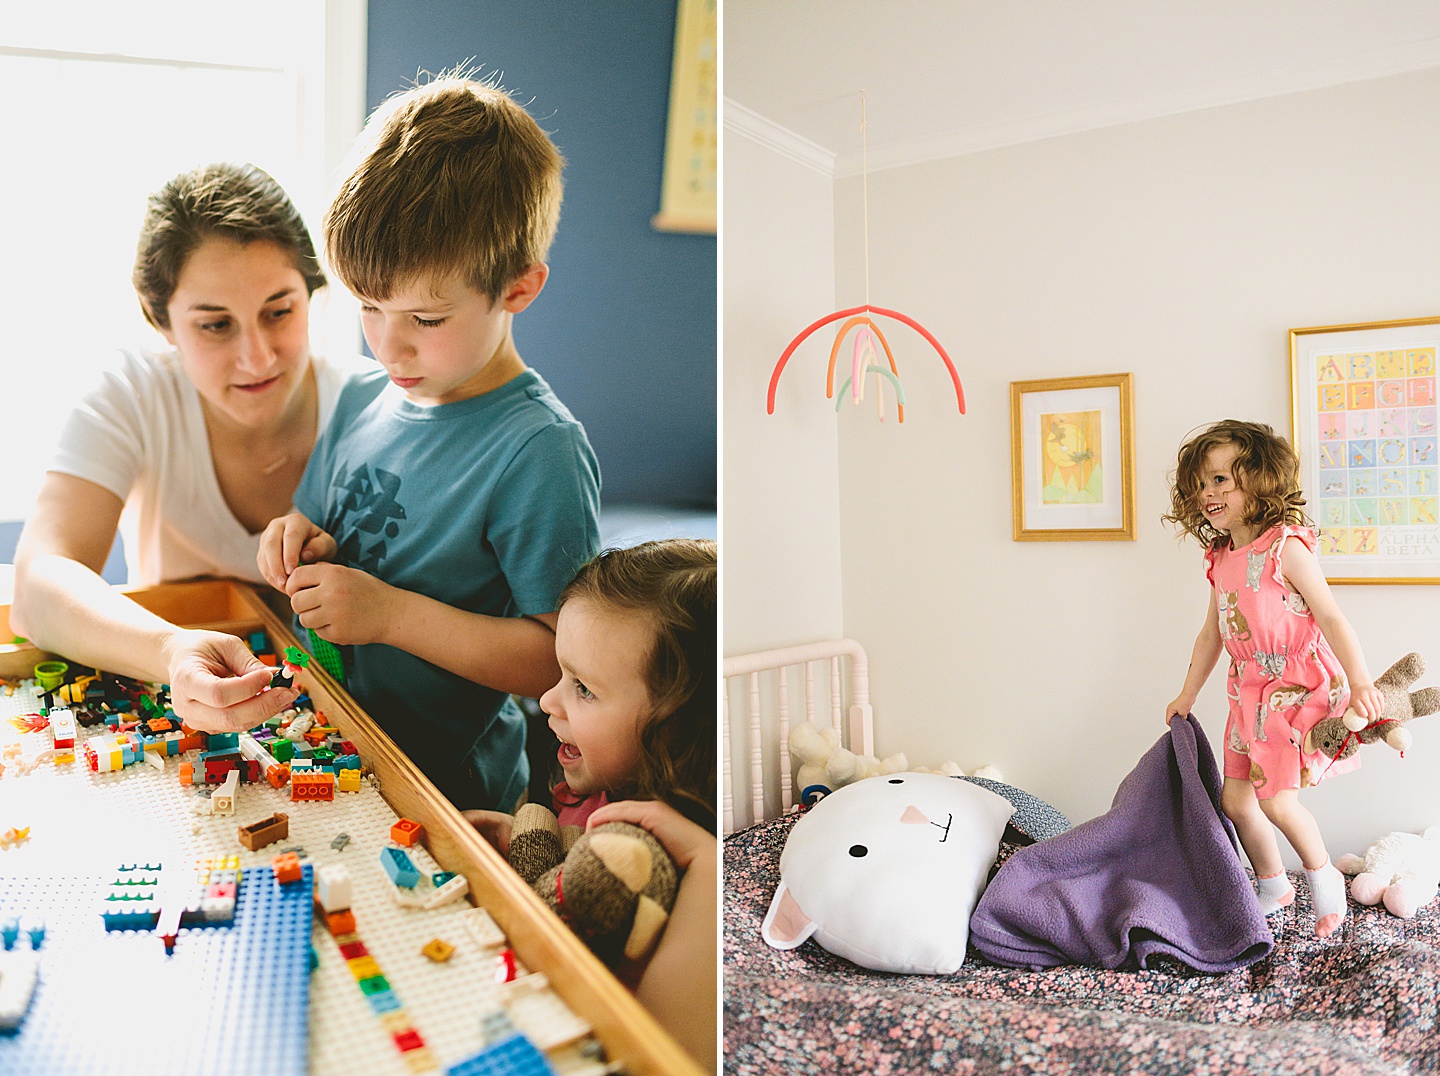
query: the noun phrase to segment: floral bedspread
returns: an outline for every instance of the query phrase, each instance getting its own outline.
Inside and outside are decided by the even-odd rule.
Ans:
[[[726,838],[724,850],[724,1071],[739,1076],[851,1073],[890,1076],[913,1073],[1156,1074],[1231,1076],[1239,1074],[1387,1074],[1440,1072],[1440,1037],[1435,1026],[1440,999],[1440,901],[1408,920],[1352,903],[1342,930],[1324,941],[1313,936],[1313,915],[1302,877],[1294,904],[1270,919],[1277,943],[1270,957],[1238,972],[1208,976],[1176,963],[1148,972],[1114,972],[1076,966],[1033,972],[988,965],[972,952],[958,975],[940,977],[891,975],[861,969],[809,942],[791,951],[771,950],[758,933],[778,880],[778,862],[794,817],[765,822]]]

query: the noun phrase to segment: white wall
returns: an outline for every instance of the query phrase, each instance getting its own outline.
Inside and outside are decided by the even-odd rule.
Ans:
[[[734,654],[841,636],[841,541],[836,417],[824,405],[823,378],[827,344],[813,339],[793,357],[779,383],[774,415],[765,414],[766,391],[772,371],[786,344],[802,328],[834,309],[833,185],[830,172],[803,163],[766,142],[727,125],[725,140],[724,241],[724,422],[722,537],[725,654]]]
[[[939,359],[908,329],[890,333],[909,398],[906,424],[876,423],[873,408],[847,409],[839,421],[844,629],[871,650],[878,753],[906,750],[914,764],[996,764],[1012,782],[1052,801],[1078,822],[1106,811],[1119,781],[1163,731],[1163,707],[1179,690],[1207,600],[1199,546],[1180,544],[1159,520],[1177,445],[1194,426],[1231,415],[1289,428],[1288,328],[1440,313],[1440,140],[1440,72],[1430,71],[1155,120],[870,175],[870,298],[918,318],[947,346],[965,382],[970,414],[960,417]],[[756,511],[763,490],[815,491],[820,439],[781,477],[779,443],[804,443],[800,423],[832,421],[821,392],[784,384],[777,428],[755,412],[776,345],[806,318],[798,279],[773,278],[776,224],[794,211],[771,204],[776,184],[748,172],[774,163],[748,159],[727,147],[726,279],[726,645],[780,637],[789,597],[818,583],[813,566],[786,582],[815,528],[794,536]],[[1010,380],[1118,372],[1135,373],[1139,530],[1137,542],[1015,543],[1011,537],[1008,388]],[[1336,854],[1394,829],[1418,829],[1440,821],[1440,718],[1416,725],[1414,746],[1403,761],[1382,747],[1367,748],[1363,770],[1304,794]],[[1440,587],[1337,587],[1376,675],[1408,649],[1426,655],[1440,684]],[[863,301],[860,179],[836,184],[836,306]],[[1195,708],[1215,744],[1224,725],[1223,669],[1216,672]]]

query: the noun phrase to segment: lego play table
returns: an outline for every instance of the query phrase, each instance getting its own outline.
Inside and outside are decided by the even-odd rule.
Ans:
[[[98,931],[106,947],[121,944],[105,937],[92,903],[65,900],[66,888],[102,885],[100,875],[122,863],[165,858],[168,869],[189,869],[196,856],[239,855],[248,887],[273,886],[268,866],[275,851],[298,846],[311,870],[330,862],[344,863],[353,883],[357,932],[403,1005],[439,1071],[477,1052],[487,1040],[482,1021],[499,1010],[550,1053],[551,1062],[562,1075],[624,1071],[639,1076],[690,1076],[701,1070],[568,929],[558,920],[340,686],[314,662],[298,681],[327,720],[357,747],[369,775],[360,791],[322,803],[291,803],[289,791],[260,783],[241,786],[232,816],[196,814],[196,796],[178,782],[174,758],[163,773],[142,762],[113,773],[91,773],[78,750],[75,763],[43,763],[29,774],[0,777],[0,828],[29,825],[31,834],[22,845],[0,851],[0,905],[36,902],[47,909],[49,940],[39,949],[43,996],[46,974],[84,979],[85,955],[65,946],[64,937]],[[213,992],[155,1000],[154,1020],[131,1018],[114,1028],[116,1056],[150,1057],[138,1071],[166,1071],[167,1047],[165,1019],[185,1020],[186,1005],[229,1006],[225,1033],[280,1038],[288,1014],[266,1010],[284,1002],[284,991],[256,987],[243,978],[249,956],[236,940],[209,929],[182,935],[168,965],[158,936],[137,933],[126,938],[142,968],[154,963],[172,988]],[[393,1040],[394,1018],[382,1022],[359,989],[334,939],[317,916],[310,938],[317,963],[304,994],[310,1073],[409,1073],[423,1055],[403,1055]],[[398,816],[422,824],[425,842],[411,852],[421,872],[452,871],[468,879],[470,901],[487,911],[522,967],[520,985],[496,982],[499,946],[481,944],[470,928],[476,913],[466,899],[429,911],[398,906],[377,858]],[[297,644],[286,623],[249,587],[223,580],[124,590],[133,600],[174,623],[246,635],[263,629],[275,650]],[[94,1011],[53,1011],[66,992],[51,992],[44,1015],[32,1011],[18,1033],[56,1035],[61,1015],[77,1035],[110,1033]],[[237,840],[237,830],[278,810],[289,814],[290,834],[276,845],[249,851]],[[29,677],[38,661],[58,656],[21,644],[0,646],[0,677]],[[456,947],[453,958],[434,963],[420,951],[436,937]],[[216,961],[245,988],[213,995]],[[21,711],[33,681],[14,698],[0,698],[0,719]],[[0,638],[11,638],[7,607],[0,606]],[[201,961],[210,961],[203,971],[183,971],[182,960]],[[602,1062],[585,1046],[594,1039],[605,1047]],[[342,830],[350,842],[331,847]]]

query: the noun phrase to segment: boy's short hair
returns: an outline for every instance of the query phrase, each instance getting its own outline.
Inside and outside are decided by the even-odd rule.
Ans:
[[[494,301],[531,266],[543,262],[556,232],[562,195],[562,155],[530,115],[500,87],[455,73],[445,74],[387,100],[368,119],[359,164],[348,177],[325,215],[325,243],[331,266],[354,293],[379,301],[411,279],[458,276]]]

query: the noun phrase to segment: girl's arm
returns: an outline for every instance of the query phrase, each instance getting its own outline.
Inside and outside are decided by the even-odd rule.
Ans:
[[[1341,613],[1315,556],[1303,542],[1292,538],[1285,541],[1280,554],[1281,571],[1287,583],[1302,596],[1340,662],[1349,683],[1351,704],[1361,717],[1373,722],[1382,716],[1385,698],[1374,684],[1357,637],[1347,620]]]
[[[587,822],[587,830],[606,822],[625,821],[646,828],[666,849],[683,873],[673,909],[660,941],[639,979],[635,997],[706,1070],[714,1071],[717,1042],[717,1001],[718,860],[716,837],[660,801],[631,801],[608,804],[596,810]]]
[[[301,624],[337,645],[380,643],[387,644],[494,690],[537,698],[560,679],[553,633],[558,614],[551,612],[530,617],[497,617],[465,611],[420,594],[392,586],[360,570],[332,563],[298,565],[290,574],[285,588]]]
[[[149,612],[107,584],[99,575],[113,543],[123,504],[112,492],[79,477],[51,472],[46,475],[16,552],[14,602],[11,615],[12,629],[42,647],[78,663],[145,680],[170,683],[175,713],[193,728],[214,731],[250,728],[283,709],[298,695],[294,689],[278,689],[262,693],[274,671],[263,665],[238,638],[222,633],[182,629]]]
[[[1213,670],[1222,650],[1218,619],[1218,607],[1215,591],[1211,588],[1205,622],[1196,638],[1188,671],[1181,693],[1166,706],[1165,720],[1168,725],[1172,716],[1184,717],[1191,712],[1199,692]]]

